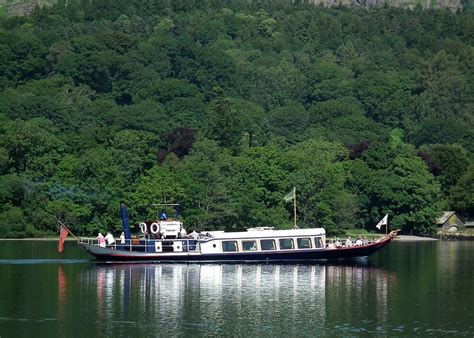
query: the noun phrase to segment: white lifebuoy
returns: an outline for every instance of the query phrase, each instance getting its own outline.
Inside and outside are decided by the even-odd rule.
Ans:
[[[150,229],[151,233],[153,234],[157,234],[159,231],[159,224],[155,222],[151,224]]]
[[[145,234],[147,230],[147,226],[146,223],[142,222],[139,225],[140,229],[142,234]]]

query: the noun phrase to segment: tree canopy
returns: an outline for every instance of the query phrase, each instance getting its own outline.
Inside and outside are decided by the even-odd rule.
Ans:
[[[0,16],[0,237],[40,236],[55,233],[59,218],[80,234],[120,229],[119,203],[129,204],[131,217],[135,223],[152,216],[146,206],[165,200],[181,204],[183,221],[192,229],[241,229],[258,226],[291,227],[293,209],[282,198],[296,186],[298,204],[297,217],[300,227],[322,226],[335,235],[353,227],[371,229],[388,212],[392,226],[417,234],[432,234],[436,229],[435,220],[446,207],[455,210],[465,217],[473,216],[474,92],[474,21],[470,11],[454,13],[444,10],[382,8],[325,8],[293,1],[250,2],[246,1],[59,1],[51,7],[36,8],[28,17]]]

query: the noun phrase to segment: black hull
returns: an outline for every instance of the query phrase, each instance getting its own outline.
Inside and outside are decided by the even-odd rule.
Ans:
[[[110,249],[82,243],[79,244],[99,261],[119,261],[128,262],[132,261],[173,262],[178,262],[182,263],[191,262],[218,262],[222,263],[251,262],[297,262],[340,259],[344,259],[369,256],[381,249],[391,241],[397,234],[387,236],[381,240],[368,245],[348,248],[328,249],[317,249],[263,252],[249,252],[206,254],[198,252],[168,253],[149,253]]]

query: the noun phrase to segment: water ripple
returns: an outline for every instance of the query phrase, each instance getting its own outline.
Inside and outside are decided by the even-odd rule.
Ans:
[[[46,322],[57,321],[57,319],[55,318],[42,318],[36,319],[18,318],[4,317],[0,317],[0,321],[8,321],[27,322],[38,322],[38,323],[42,322]]]
[[[46,264],[79,264],[91,262],[89,260],[81,259],[0,259],[0,265],[4,264],[5,265],[25,265]]]

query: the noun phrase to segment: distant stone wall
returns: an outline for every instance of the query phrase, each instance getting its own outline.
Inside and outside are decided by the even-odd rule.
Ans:
[[[462,233],[456,232],[458,233],[452,233],[440,232],[434,237],[442,240],[466,240],[473,241],[474,239],[474,235],[467,233]]]

